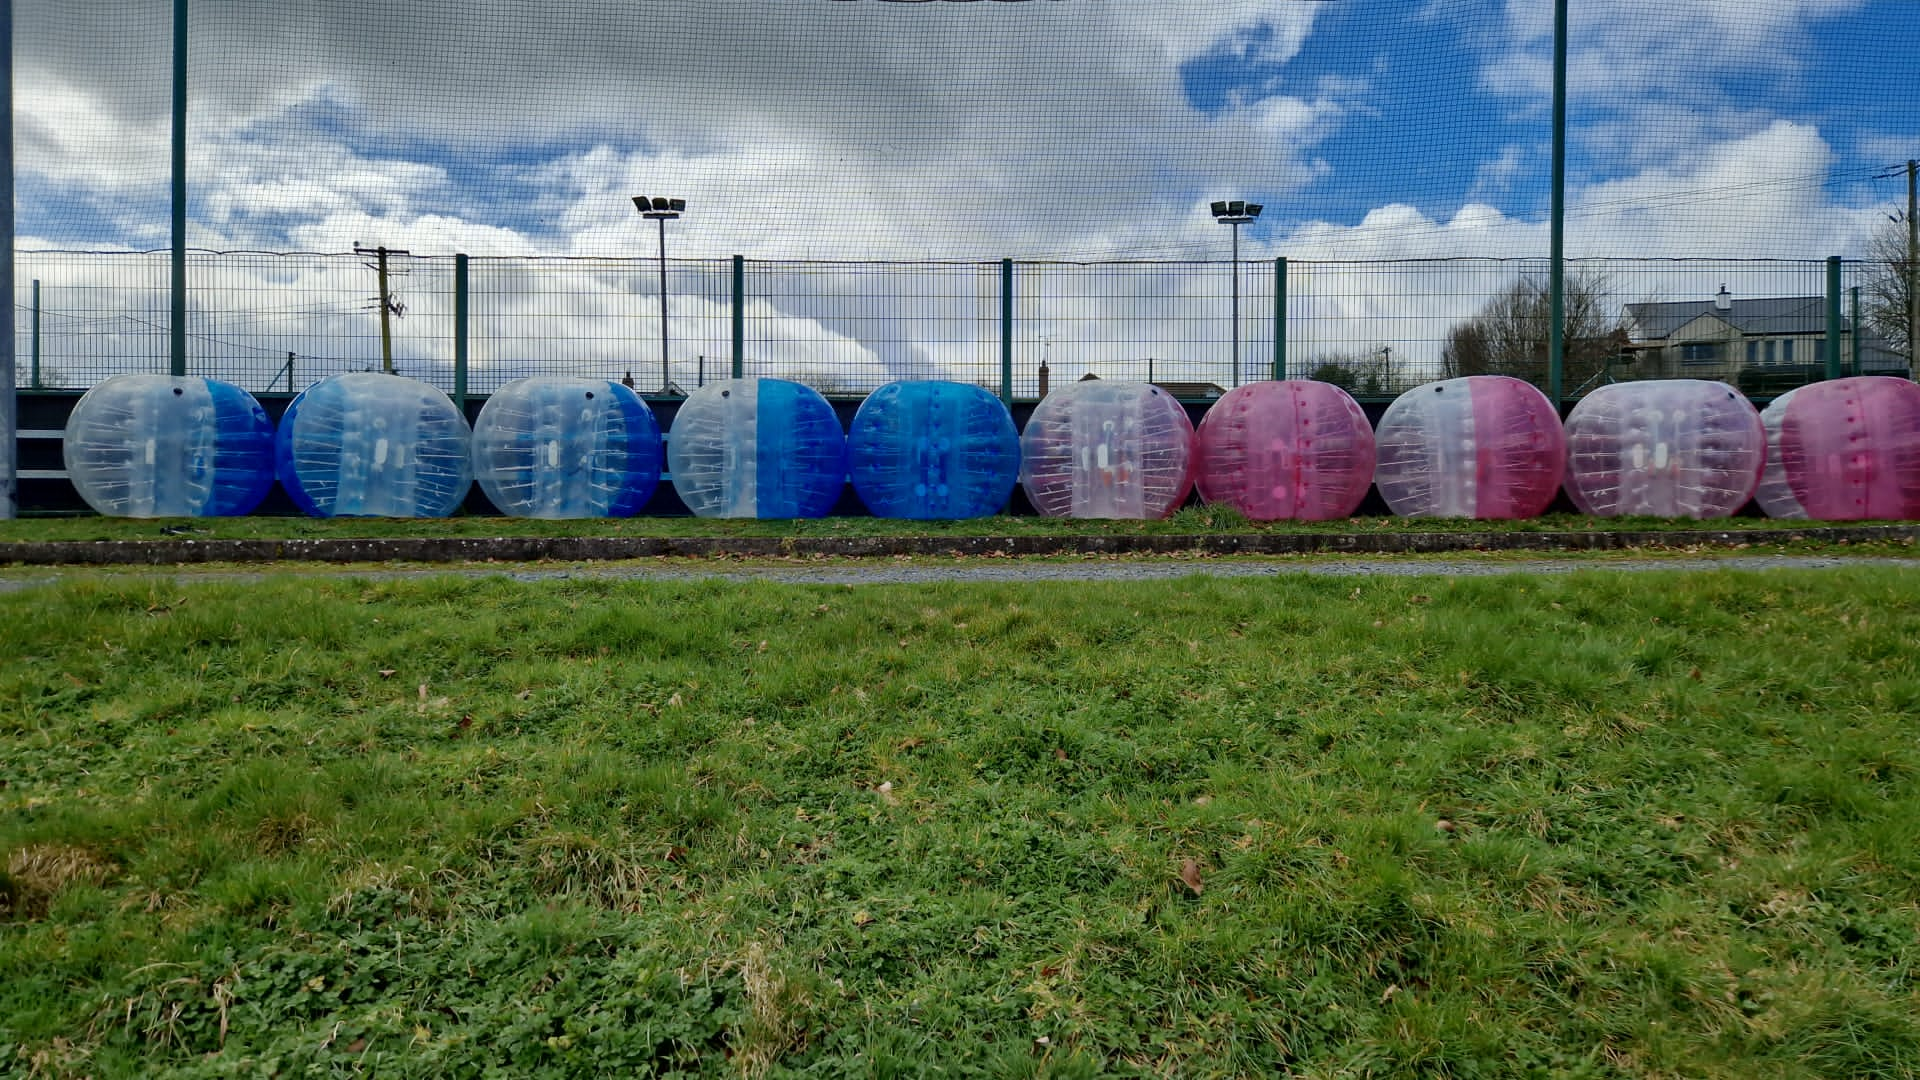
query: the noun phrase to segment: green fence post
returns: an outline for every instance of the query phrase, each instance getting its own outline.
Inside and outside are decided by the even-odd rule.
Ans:
[[[33,279],[33,381],[28,384],[37,390],[40,386],[40,279]]]
[[[1566,123],[1568,27],[1567,0],[1554,0],[1554,46],[1553,61],[1549,294],[1549,327],[1547,391],[1558,415],[1562,398],[1565,349],[1564,270]]]
[[[186,375],[186,322],[187,300],[186,267],[186,179],[187,145],[186,119],[187,107],[188,0],[175,0],[173,7],[173,41],[170,215],[171,226],[170,269],[171,284],[169,342],[170,374],[177,377]]]
[[[456,253],[454,283],[454,401],[462,416],[465,416],[468,385],[469,343],[469,256]]]
[[[1286,327],[1288,307],[1288,260],[1284,257],[1277,257],[1275,261],[1275,300],[1274,309],[1273,380],[1283,380],[1288,378],[1286,360]]]
[[[1000,300],[1001,367],[1000,382],[1000,395],[1004,403],[1011,407],[1013,400],[1013,355],[1014,267],[1013,260],[1009,258],[1001,261]]]
[[[1860,341],[1861,337],[1859,304],[1860,300],[1860,286],[1854,286],[1849,289],[1851,309],[1848,330],[1850,357],[1849,374],[1855,376],[1861,375],[1860,356]]]
[[[731,325],[732,339],[731,374],[734,379],[744,378],[744,260],[742,256],[734,255],[732,259],[731,301]]]
[[[1841,349],[1840,345],[1841,323],[1841,275],[1842,261],[1839,256],[1830,256],[1826,261],[1826,336],[1824,352],[1824,378],[1831,380],[1841,378]]]

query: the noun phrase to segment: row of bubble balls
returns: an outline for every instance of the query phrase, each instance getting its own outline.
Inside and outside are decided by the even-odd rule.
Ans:
[[[768,378],[718,381],[686,398],[665,441],[650,408],[629,387],[606,380],[546,376],[515,381],[488,399],[472,428],[444,393],[415,379],[359,372],[318,381],[291,402],[277,429],[249,393],[213,379],[124,374],[99,383],[76,404],[66,429],[65,464],[78,493],[100,514],[136,517],[239,515],[254,509],[277,478],[294,502],[311,516],[435,517],[453,513],[475,481],[503,513],[540,519],[634,515],[651,500],[664,466],[679,497],[696,516],[811,518],[831,513],[848,481],[875,516],[951,520],[1001,512],[1019,482],[1040,514],[1062,517],[1154,519],[1172,513],[1196,485],[1202,498],[1259,521],[1350,517],[1373,484],[1395,515],[1524,519],[1543,512],[1561,487],[1584,514],[1703,518],[1730,515],[1754,498],[1769,516],[1829,520],[1920,518],[1920,384],[1874,375],[1812,384],[1778,398],[1762,413],[1725,383],[1689,379],[1603,385],[1580,400],[1565,421],[1537,388],[1509,377],[1473,376],[1430,383],[1399,396],[1373,430],[1354,399],[1334,384],[1300,380],[1253,383],[1224,394],[1194,429],[1183,406],[1152,384],[1087,380],[1052,392],[1018,433],[1003,402],[978,386],[938,381],[893,382],[865,398],[846,433],[827,400],[802,384]]]

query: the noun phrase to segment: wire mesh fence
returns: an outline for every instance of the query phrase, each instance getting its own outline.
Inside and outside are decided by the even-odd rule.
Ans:
[[[955,379],[1028,400],[1081,377],[1156,381],[1189,398],[1211,398],[1242,382],[1279,377],[1325,379],[1365,396],[1387,396],[1436,378],[1473,373],[1511,373],[1546,387],[1551,324],[1546,259],[1159,261],[830,262],[710,259],[389,256],[384,297],[376,258],[365,254],[192,253],[188,263],[187,370],[262,392],[294,392],[332,373],[384,369],[481,396],[531,374],[584,375],[625,380],[644,392],[677,395],[735,373],[801,380],[829,394],[859,395],[897,379]],[[1563,397],[1576,397],[1600,383],[1637,378],[1713,377],[1767,394],[1825,376],[1830,315],[1843,372],[1911,373],[1887,279],[1905,268],[1859,260],[1570,260],[1565,276]],[[166,252],[32,251],[18,253],[19,386],[80,390],[114,373],[169,371],[169,278]]]

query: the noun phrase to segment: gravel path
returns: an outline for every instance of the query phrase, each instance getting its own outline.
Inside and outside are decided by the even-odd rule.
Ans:
[[[718,580],[843,585],[912,584],[938,582],[1000,582],[1156,580],[1198,575],[1229,577],[1416,575],[1465,576],[1572,573],[1579,571],[1668,572],[1815,570],[1868,566],[1920,574],[1920,558],[1728,554],[1615,558],[1361,558],[1345,557],[1093,558],[1074,561],[1003,559],[958,561],[942,559],[824,560],[785,564],[665,561],[659,560],[561,565],[464,565],[373,568],[289,563],[271,570],[163,572],[74,568],[24,569],[0,573],[0,592],[13,592],[63,581],[106,579],[164,580],[183,585],[213,582],[248,582],[288,576],[349,576],[372,580],[451,575],[470,577],[505,576],[517,581],[584,580],[687,581]]]

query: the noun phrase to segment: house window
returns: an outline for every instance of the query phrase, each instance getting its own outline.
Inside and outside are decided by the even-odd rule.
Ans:
[[[1759,365],[1759,349],[1760,343],[1756,341],[1747,341],[1745,347],[1745,359],[1746,365],[1750,367]]]
[[[1782,363],[1789,364],[1794,363],[1794,349],[1795,341],[1792,339],[1787,339],[1782,342]]]
[[[1767,364],[1772,365],[1779,363],[1779,342],[1776,340],[1766,342]]]
[[[1711,363],[1719,360],[1719,347],[1717,343],[1686,343],[1681,346],[1681,359],[1683,363],[1695,364],[1702,363]]]

